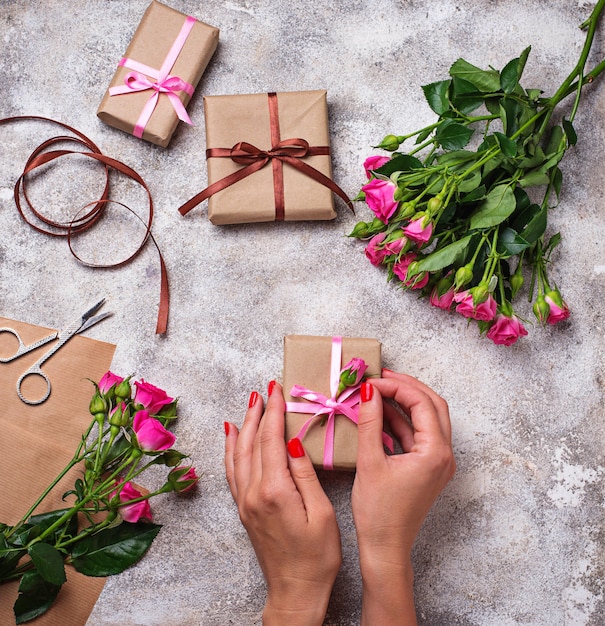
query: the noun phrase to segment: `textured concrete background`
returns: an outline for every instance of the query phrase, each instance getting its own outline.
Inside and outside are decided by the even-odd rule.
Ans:
[[[445,78],[449,67],[460,55],[476,65],[500,67],[532,44],[523,84],[552,93],[575,63],[584,38],[578,27],[594,5],[586,1],[482,0],[356,0],[283,2],[236,0],[173,0],[172,6],[222,29],[219,47],[188,110],[196,127],[180,125],[168,149],[158,148],[101,124],[95,110],[147,4],[146,0],[0,0],[0,115],[45,115],[67,122],[90,136],[105,153],[136,168],[150,186],[157,210],[153,230],[169,270],[172,299],[167,337],[154,336],[159,286],[158,253],[150,246],[129,266],[114,270],[93,270],[77,264],[63,242],[36,233],[22,222],[12,203],[12,186],[32,148],[57,129],[37,124],[0,127],[0,313],[46,327],[60,324],[76,305],[106,295],[116,316],[88,332],[88,336],[117,343],[113,371],[144,378],[180,397],[179,446],[191,453],[202,478],[198,495],[183,502],[167,497],[154,503],[155,520],[166,525],[141,564],[108,581],[87,626],[259,624],[264,595],[262,576],[223,477],[223,419],[241,422],[249,393],[282,374],[282,336],[289,333],[378,337],[384,344],[384,366],[418,376],[450,401],[458,472],[424,525],[414,554],[419,622],[433,626],[604,625],[603,495],[603,286],[605,279],[604,149],[605,87],[592,85],[577,117],[579,144],[563,161],[564,188],[559,207],[551,213],[551,231],[564,235],[551,272],[573,311],[568,323],[552,328],[529,327],[530,335],[511,348],[494,346],[458,316],[448,315],[385,283],[385,274],[365,260],[362,244],[345,237],[357,220],[339,203],[339,218],[333,223],[294,223],[212,227],[202,207],[183,219],[175,209],[206,184],[202,95],[327,88],[335,180],[353,197],[364,180],[361,163],[386,132],[406,133],[434,120],[419,86]],[[348,626],[359,622],[360,584],[350,503],[351,475],[324,474],[321,479],[338,512],[345,562],[336,583],[326,625]],[[98,169],[76,162],[32,183],[33,201],[48,198],[47,211],[68,216],[98,194]],[[114,211],[87,242],[98,257],[127,247],[137,228],[135,221]],[[145,206],[140,190],[120,180],[112,197],[136,208]],[[603,57],[603,28],[595,39],[593,62]],[[360,206],[358,216],[367,220],[369,212]]]

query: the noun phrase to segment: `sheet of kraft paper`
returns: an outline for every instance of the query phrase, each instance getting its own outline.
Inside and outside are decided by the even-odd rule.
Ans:
[[[110,368],[116,345],[76,335],[50,358],[42,367],[52,385],[49,399],[38,405],[30,405],[21,401],[17,394],[16,386],[19,376],[34,363],[54,344],[50,343],[7,363],[0,364],[0,522],[14,525],[70,460],[91,418],[88,408],[94,389],[92,381],[97,381]],[[68,566],[66,571],[69,584],[64,585],[52,610],[35,620],[36,626],[79,626],[85,623],[103,587],[105,579],[84,576]],[[0,327],[8,327],[17,331],[26,345],[48,336],[53,330],[0,317]],[[40,513],[64,507],[61,497],[73,484],[80,471],[75,467],[54,489],[36,512]],[[14,623],[13,605],[18,595],[18,582],[1,585],[0,590],[0,624]],[[16,350],[17,342],[14,336],[2,333],[0,337],[0,356],[7,357]],[[22,391],[29,391],[35,398],[42,380],[26,380]]]

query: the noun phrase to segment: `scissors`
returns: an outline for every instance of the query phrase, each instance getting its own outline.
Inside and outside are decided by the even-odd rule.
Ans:
[[[21,374],[17,382],[16,390],[19,397],[25,404],[36,405],[43,403],[49,396],[51,392],[51,384],[47,375],[42,371],[41,366],[67,342],[75,335],[84,331],[112,314],[108,312],[94,315],[105,302],[104,298],[65,328],[55,332],[29,345],[25,345],[17,331],[8,327],[0,327],[0,334],[5,333],[13,334],[18,341],[18,349],[13,355],[6,357],[0,357],[0,363],[10,362],[56,339],[59,341],[53,346],[37,361]],[[26,378],[33,376],[41,377],[45,381],[47,388],[45,394],[40,398],[33,400],[24,396],[21,390],[23,382]]]

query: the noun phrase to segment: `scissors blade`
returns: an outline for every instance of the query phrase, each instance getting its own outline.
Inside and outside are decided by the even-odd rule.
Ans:
[[[102,314],[95,317],[92,317],[96,312],[105,302],[105,298],[104,298],[93,306],[60,332],[60,336],[65,339],[70,337],[88,328],[102,319],[110,315],[109,313]]]
[[[113,314],[110,312],[106,312],[92,317],[85,322],[76,332],[80,333],[84,331],[106,318],[111,316]]]

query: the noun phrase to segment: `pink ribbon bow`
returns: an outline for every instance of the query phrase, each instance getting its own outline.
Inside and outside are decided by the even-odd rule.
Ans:
[[[124,85],[110,87],[109,92],[111,96],[121,95],[140,91],[153,90],[136,123],[133,132],[134,137],[141,138],[145,128],[158,102],[160,94],[166,94],[180,120],[192,124],[184,106],[176,92],[183,92],[192,97],[194,91],[194,87],[177,76],[173,76],[169,73],[182,49],[196,19],[189,16],[186,20],[159,70],[125,57],[120,60],[119,65],[133,70],[124,77]],[[147,77],[152,77],[155,81],[151,80]]]
[[[326,428],[323,457],[323,468],[333,470],[335,418],[337,414],[342,414],[358,425],[361,383],[347,388],[337,396],[341,369],[342,349],[342,336],[333,336],[332,341],[330,376],[330,397],[295,384],[290,391],[291,396],[307,400],[307,402],[286,402],[286,411],[298,413],[313,414],[303,425],[295,437],[302,439],[313,422],[319,417],[326,419]],[[383,432],[383,442],[392,453],[393,443],[391,437]]]

